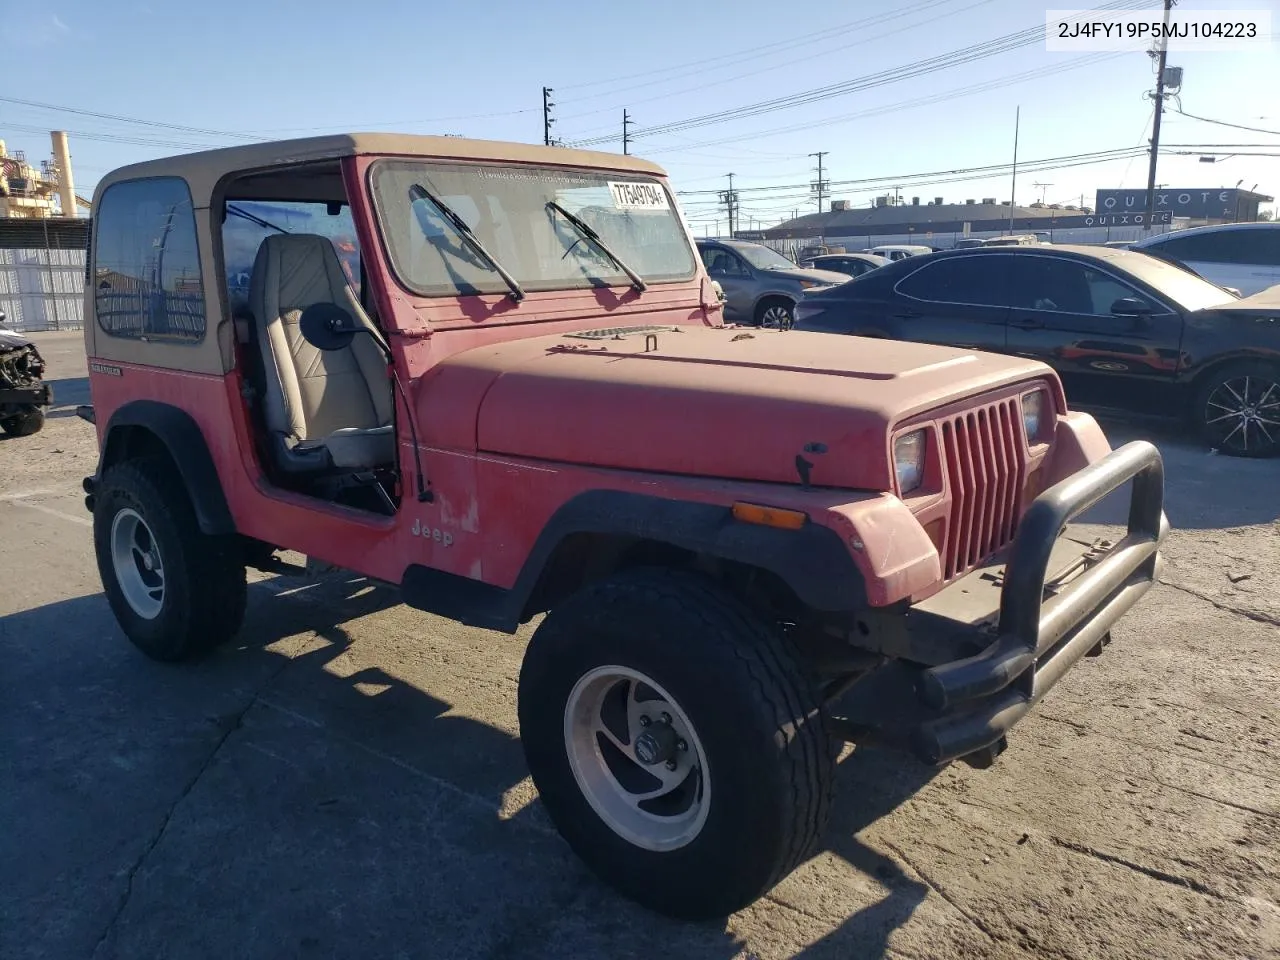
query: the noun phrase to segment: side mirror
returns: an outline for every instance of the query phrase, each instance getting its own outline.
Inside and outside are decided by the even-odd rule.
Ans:
[[[335,304],[327,302],[318,302],[303,309],[299,321],[299,331],[304,340],[313,347],[323,351],[331,351],[343,349],[349,345],[356,334],[367,331],[350,312]]]
[[[1127,317],[1142,317],[1149,316],[1151,312],[1149,305],[1136,298],[1126,297],[1115,300],[1110,309],[1111,315]]]

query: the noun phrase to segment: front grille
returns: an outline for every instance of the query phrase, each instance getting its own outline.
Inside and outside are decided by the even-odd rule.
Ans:
[[[1025,476],[1021,419],[1015,399],[1009,397],[941,422],[943,453],[951,487],[952,499],[944,546],[944,575],[949,580],[969,571],[1011,542],[1020,515]]]

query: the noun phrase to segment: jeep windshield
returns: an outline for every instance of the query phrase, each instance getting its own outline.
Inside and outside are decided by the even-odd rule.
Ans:
[[[509,285],[424,193],[440,199],[524,291],[575,289],[635,284],[621,264],[626,264],[646,284],[687,280],[695,274],[695,262],[688,235],[667,190],[656,178],[640,175],[507,165],[452,164],[421,161],[381,160],[372,167],[372,188],[374,203],[391,264],[400,282],[411,292],[427,297],[506,293]],[[605,246],[585,241],[581,230],[557,211],[563,211],[590,227]]]

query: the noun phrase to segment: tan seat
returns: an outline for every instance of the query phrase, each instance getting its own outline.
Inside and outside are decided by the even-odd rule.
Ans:
[[[285,234],[266,237],[257,251],[249,293],[265,374],[265,418],[282,468],[299,471],[328,468],[363,470],[390,464],[394,461],[393,399],[384,356],[370,335],[357,335],[345,349],[323,352],[305,342],[298,325],[303,308],[323,301],[340,306],[377,333],[346,280],[330,240],[319,235]]]

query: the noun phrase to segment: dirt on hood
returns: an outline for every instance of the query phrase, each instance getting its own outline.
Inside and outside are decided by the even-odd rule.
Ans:
[[[810,480],[814,485],[885,490],[891,479],[888,436],[892,426],[908,417],[1017,382],[1053,376],[1047,367],[1034,361],[930,345],[802,332],[683,326],[534,338],[478,348],[454,355],[421,385],[420,405],[426,424],[440,423],[439,411],[447,408],[451,422],[475,423],[472,450],[592,466],[787,483],[797,482],[796,456],[817,450]],[[448,432],[456,445],[469,442],[454,428]],[[440,429],[426,426],[427,443]]]

